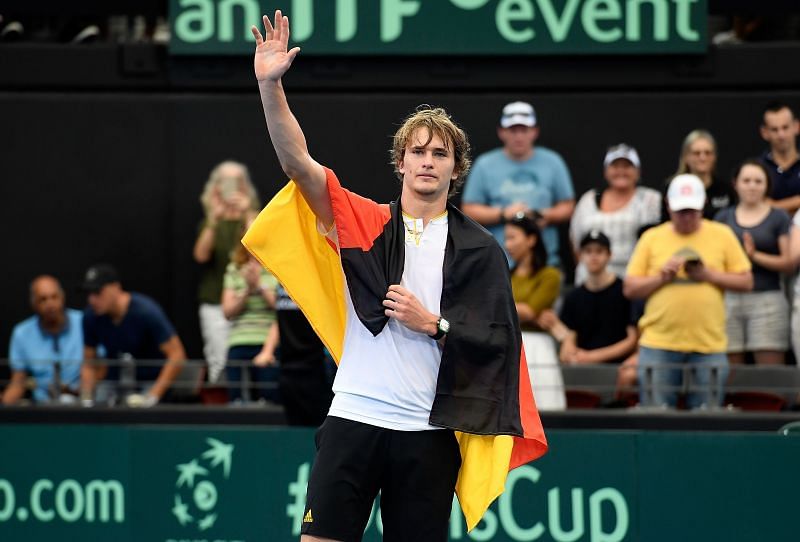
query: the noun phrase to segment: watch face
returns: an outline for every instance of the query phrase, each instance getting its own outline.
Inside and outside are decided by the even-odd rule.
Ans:
[[[448,321],[446,319],[442,318],[441,318],[438,323],[438,327],[442,332],[447,333],[448,333],[450,329],[450,325]]]

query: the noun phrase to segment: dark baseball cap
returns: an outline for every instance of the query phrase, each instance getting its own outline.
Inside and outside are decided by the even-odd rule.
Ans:
[[[112,283],[119,282],[119,276],[115,268],[108,264],[98,264],[92,266],[86,271],[82,285],[82,289],[87,292],[97,292],[104,286]]]
[[[582,249],[586,246],[592,243],[595,243],[604,247],[610,251],[611,245],[609,238],[601,231],[596,229],[592,229],[581,239],[580,244],[580,248]]]

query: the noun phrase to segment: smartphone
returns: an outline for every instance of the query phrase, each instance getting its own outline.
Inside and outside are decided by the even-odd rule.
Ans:
[[[237,178],[231,177],[225,177],[220,180],[219,185],[220,196],[225,202],[229,202],[234,194],[239,191],[239,183]]]

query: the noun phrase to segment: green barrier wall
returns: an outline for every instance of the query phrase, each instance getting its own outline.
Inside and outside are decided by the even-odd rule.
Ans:
[[[296,541],[303,518],[305,487],[313,455],[313,431],[282,428],[260,428],[8,425],[0,428],[0,541],[227,542]],[[550,451],[545,458],[510,473],[505,494],[494,504],[479,526],[468,535],[456,503],[450,526],[450,540],[594,542],[641,541],[787,541],[800,539],[795,527],[795,496],[800,485],[800,438],[767,434],[549,431]],[[380,514],[373,513],[364,540],[380,540]]]

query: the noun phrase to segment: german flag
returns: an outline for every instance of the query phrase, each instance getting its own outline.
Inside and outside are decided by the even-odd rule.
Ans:
[[[455,430],[463,460],[455,490],[470,530],[476,526],[492,501],[502,493],[508,471],[544,455],[548,447],[533,395],[504,253],[489,233],[448,203],[448,237],[444,259],[441,313],[452,324],[443,348],[436,391],[429,424]],[[241,242],[273,274],[299,306],[338,364],[341,359],[346,321],[343,273],[357,314],[362,324],[376,336],[388,322],[382,302],[389,285],[401,282],[404,259],[404,235],[400,204],[380,205],[342,188],[335,174],[326,168],[327,185],[333,208],[339,248],[318,232],[316,218],[293,182],[281,190],[262,211]]]

